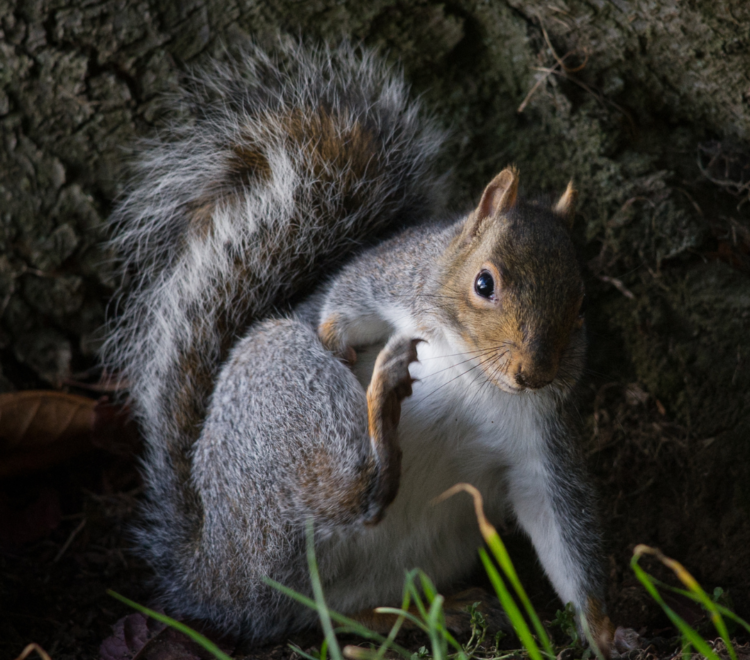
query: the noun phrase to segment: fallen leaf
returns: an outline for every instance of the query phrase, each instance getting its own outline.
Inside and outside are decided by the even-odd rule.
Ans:
[[[213,656],[183,634],[167,627],[149,641],[140,651],[135,660],[213,660]]]
[[[102,642],[100,649],[100,660],[132,660],[150,640],[163,629],[165,625],[139,613],[134,613],[117,621],[113,627],[113,634]]]
[[[93,427],[96,401],[89,398],[62,392],[33,390],[0,394],[0,448],[5,451],[11,451],[21,446],[27,450],[52,444],[62,439],[76,436],[90,431]]]
[[[138,437],[127,406],[112,404],[104,397],[98,401],[87,397],[56,391],[23,391],[0,395],[0,478],[23,475],[38,470],[47,468],[92,448],[100,448],[119,455],[126,455],[134,453]]]
[[[139,613],[135,613],[120,619],[113,628],[113,634],[102,643],[100,649],[100,660],[213,660],[212,654],[182,633]],[[227,647],[227,642],[217,641],[221,649],[228,653],[233,650],[233,646]],[[189,627],[200,627],[197,622],[188,622]]]

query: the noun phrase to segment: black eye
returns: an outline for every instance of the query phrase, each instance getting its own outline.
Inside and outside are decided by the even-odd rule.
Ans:
[[[581,302],[579,310],[579,317],[583,317],[585,314],[587,307],[588,303],[587,301],[587,297],[584,293],[584,295]]]
[[[475,281],[475,290],[477,294],[485,298],[489,299],[493,297],[495,289],[495,285],[493,277],[488,271],[485,270],[480,272]]]

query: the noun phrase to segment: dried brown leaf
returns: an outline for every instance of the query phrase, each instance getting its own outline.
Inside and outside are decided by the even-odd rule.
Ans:
[[[56,391],[23,391],[0,395],[0,477],[15,476],[44,468],[71,457],[91,446],[91,434],[96,421],[95,409],[98,402],[85,397]]]
[[[100,660],[213,660],[212,654],[180,632],[168,627],[139,613],[135,613],[120,619],[113,628],[113,634],[103,642],[100,648]],[[219,642],[221,648],[229,653],[233,648],[227,648],[226,643]],[[188,622],[195,626],[196,622]]]
[[[51,444],[66,438],[91,432],[93,426],[96,401],[86,397],[61,392],[32,390],[0,394],[0,437],[2,441],[1,447],[6,451],[12,451],[22,446],[28,450]]]
[[[113,634],[102,642],[100,649],[100,660],[132,660],[154,636],[164,629],[164,625],[138,612],[119,619],[113,628]]]

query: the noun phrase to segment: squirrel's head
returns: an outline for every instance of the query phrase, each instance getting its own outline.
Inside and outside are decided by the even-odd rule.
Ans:
[[[497,386],[506,391],[538,390],[554,382],[563,386],[573,386],[583,366],[585,343],[583,325],[585,306],[584,288],[570,235],[576,195],[571,183],[556,204],[525,203],[518,198],[518,173],[512,166],[499,173],[485,189],[478,206],[465,220],[446,255],[447,261],[441,286],[445,296],[443,308],[457,333],[479,362],[485,373]]]

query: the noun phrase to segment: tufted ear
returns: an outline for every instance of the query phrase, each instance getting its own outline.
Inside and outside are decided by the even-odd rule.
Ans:
[[[575,207],[578,193],[573,187],[573,182],[571,180],[562,196],[554,207],[553,211],[562,218],[569,229],[572,228],[575,212]]]
[[[465,237],[470,240],[476,235],[484,221],[507,212],[515,206],[517,199],[519,178],[516,168],[511,166],[501,171],[485,188],[478,206],[468,218],[464,231]]]

